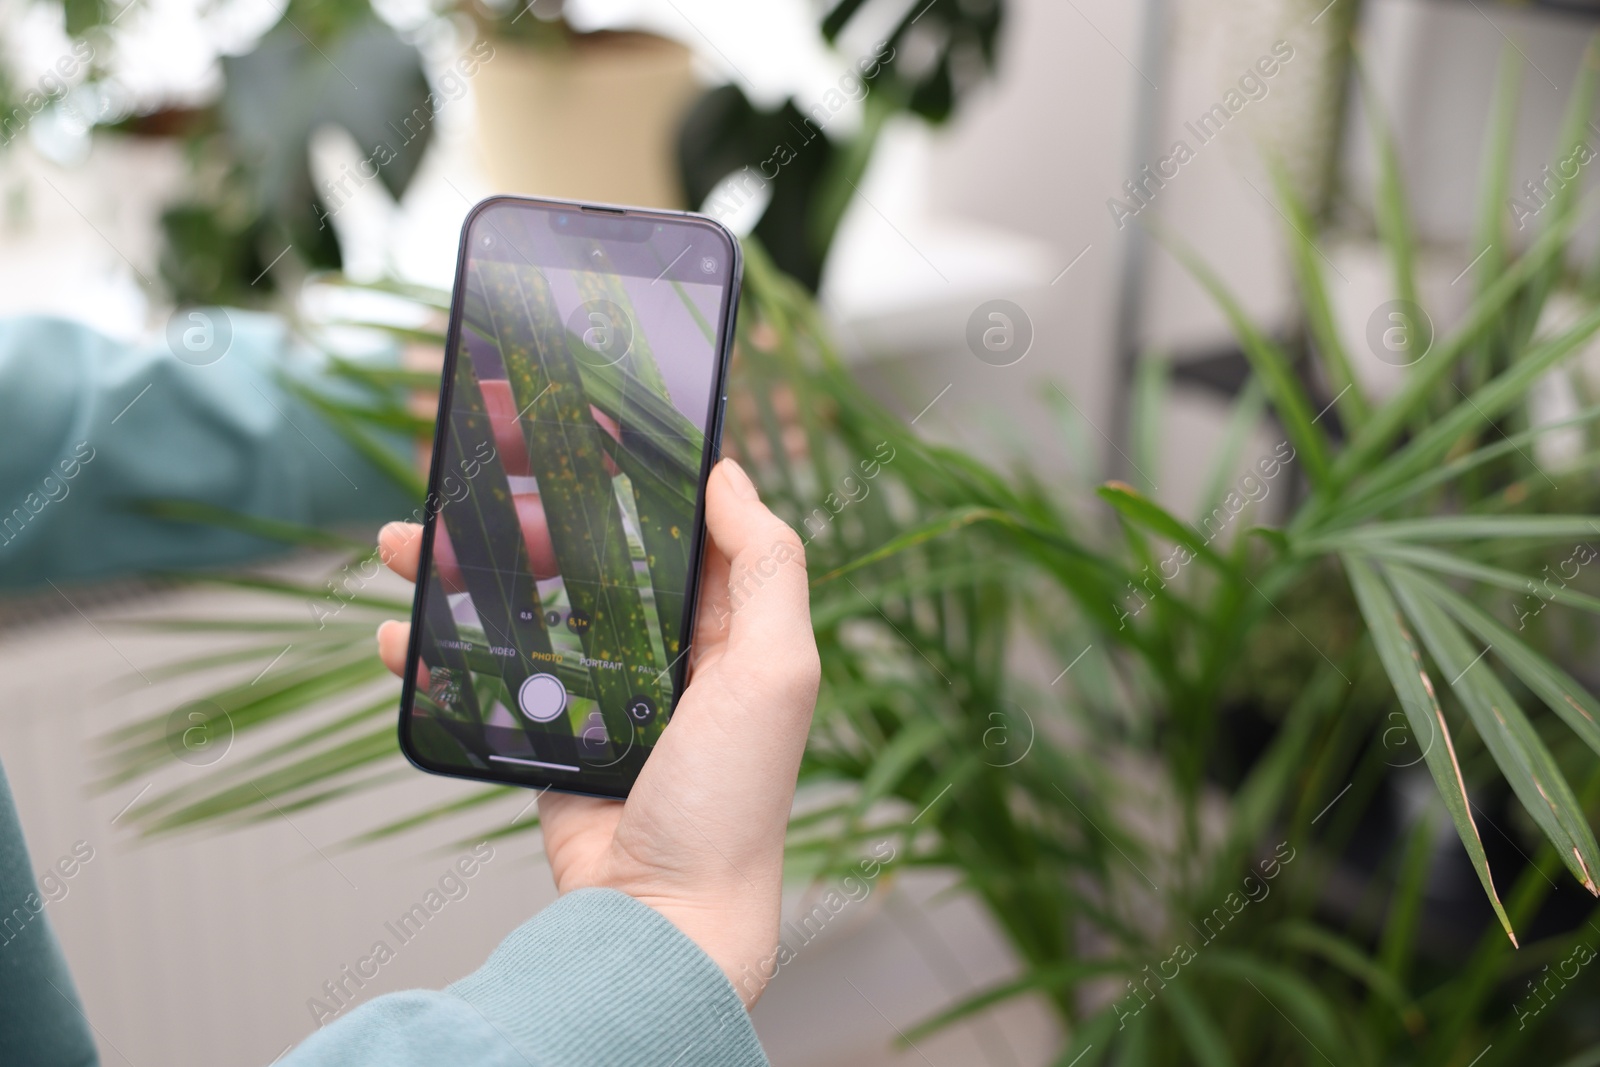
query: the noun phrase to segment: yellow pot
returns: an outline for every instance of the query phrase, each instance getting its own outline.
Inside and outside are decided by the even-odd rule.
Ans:
[[[493,58],[481,66],[476,81],[479,142],[487,172],[497,191],[669,208],[684,207],[675,160],[675,140],[682,115],[699,92],[688,49],[679,43],[645,33],[606,33],[582,35],[563,48],[541,48],[495,40]]]

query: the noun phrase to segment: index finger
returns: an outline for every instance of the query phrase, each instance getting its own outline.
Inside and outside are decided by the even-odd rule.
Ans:
[[[415,582],[419,566],[423,527],[419,524],[397,521],[382,526],[378,536],[378,551],[380,560],[395,573],[408,580]]]
[[[750,651],[808,647],[813,645],[804,546],[797,534],[761,502],[756,488],[736,461],[724,458],[714,469],[706,490],[706,527],[717,552],[727,560],[725,601],[719,614],[727,615],[729,650],[748,645]]]

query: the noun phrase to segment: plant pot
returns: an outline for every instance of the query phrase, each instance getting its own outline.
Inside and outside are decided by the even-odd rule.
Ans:
[[[604,32],[574,36],[563,46],[542,48],[496,40],[494,58],[481,66],[476,84],[479,140],[487,173],[496,191],[668,208],[684,206],[675,163],[674,143],[680,118],[700,89],[692,73],[691,52],[676,41],[637,32]]]

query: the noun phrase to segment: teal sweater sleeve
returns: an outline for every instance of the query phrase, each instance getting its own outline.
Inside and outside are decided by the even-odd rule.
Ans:
[[[551,1067],[761,1067],[768,1064],[738,994],[717,965],[663,916],[624,894],[593,888],[569,893],[510,934],[479,970],[442,991],[413,991],[378,997],[313,1034],[279,1063],[284,1067]]]
[[[73,322],[41,317],[0,320],[0,588],[107,577],[125,572],[233,563],[282,546],[221,526],[159,520],[136,511],[148,501],[187,501],[304,526],[406,517],[417,503],[282,385],[286,376],[304,382],[326,382],[324,357],[292,341],[282,320],[261,313],[206,311],[229,336],[225,350],[179,359],[166,341],[130,347]]]
[[[46,913],[46,902],[35,880],[6,776],[0,767],[0,1041],[0,1064],[48,1065],[52,1067],[91,1067],[99,1062],[90,1029]]]
[[[567,894],[510,934],[479,970],[442,991],[410,991],[378,997],[323,1027],[277,1063],[281,1067],[762,1067],[768,1065],[743,1004],[721,969],[660,913],[617,891],[592,889]],[[0,935],[0,1063],[64,1067],[95,1067],[98,1061],[90,1028],[44,910],[4,772],[0,767]]]

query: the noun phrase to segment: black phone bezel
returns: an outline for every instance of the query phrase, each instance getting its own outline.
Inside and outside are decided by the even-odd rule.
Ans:
[[[695,513],[695,535],[691,552],[678,659],[672,666],[673,699],[665,713],[669,721],[683,692],[688,672],[698,605],[706,530],[704,513],[707,481],[712,467],[718,462],[727,394],[727,374],[734,341],[743,270],[742,252],[737,237],[716,219],[698,213],[505,194],[487,197],[472,207],[463,221],[456,265],[423,521],[423,531],[397,729],[400,749],[410,763],[425,772],[446,777],[624,800],[638,774],[615,792],[577,782],[565,782],[531,768],[521,771],[468,768],[431,763],[414,750],[408,728],[414,712],[416,669],[421,657],[422,619],[427,582],[420,580],[431,562],[439,510],[430,503],[438,500],[447,425],[460,339],[463,291],[472,223],[489,207],[505,204],[537,206],[537,210],[591,211],[613,217],[666,220],[679,224],[687,222],[709,228],[727,244],[731,268],[722,308],[723,329],[719,337]]]

